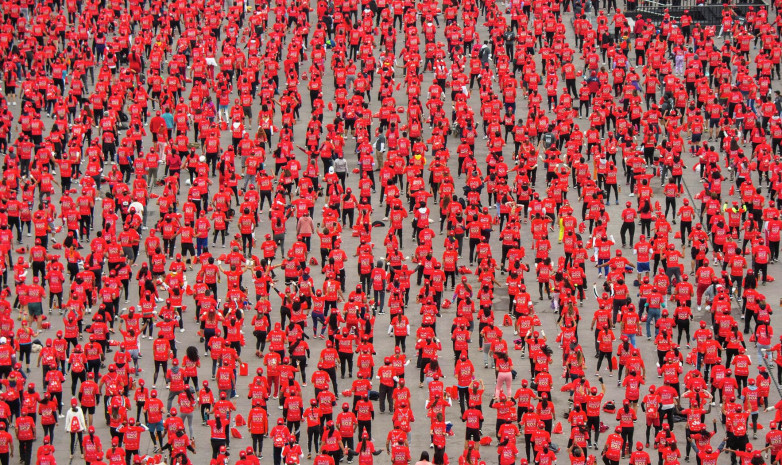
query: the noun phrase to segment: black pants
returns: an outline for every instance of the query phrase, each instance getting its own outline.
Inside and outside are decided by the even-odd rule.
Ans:
[[[601,351],[598,353],[597,370],[598,371],[599,371],[601,366],[604,359],[606,360],[609,368],[609,372],[613,372],[613,368],[611,360],[612,354],[612,352],[605,352]]]
[[[307,431],[308,443],[308,453],[312,453],[314,443],[315,447],[316,454],[319,449],[320,444],[321,428],[319,425],[312,427],[308,427]]]
[[[624,222],[621,227],[620,234],[623,247],[627,244],[626,239],[626,234],[629,233],[629,245],[632,247],[634,244],[635,225],[634,222]]]
[[[216,458],[219,452],[221,446],[224,446],[226,442],[225,439],[221,439],[211,438],[212,454],[212,459]]]
[[[263,443],[264,436],[261,434],[252,434],[252,446],[254,451],[256,455],[260,457],[262,455]]]
[[[21,461],[26,465],[30,465],[31,461],[32,453],[32,449],[34,440],[26,440],[22,441],[19,441],[19,456]]]
[[[400,347],[403,353],[406,352],[406,336],[395,336],[395,347]]]
[[[686,319],[682,320],[677,320],[676,325],[678,334],[677,335],[677,344],[681,342],[682,333],[686,333],[686,339],[688,346],[690,343],[690,331],[689,320]]]
[[[339,355],[341,376],[344,380],[345,375],[346,367],[349,373],[349,377],[352,378],[353,374],[352,375],[353,369],[353,353],[344,353],[340,352]]]
[[[669,426],[672,429],[674,425],[674,420],[673,416],[674,412],[674,408],[671,408],[667,409],[660,409],[660,421],[661,425],[664,421],[668,421]]]
[[[600,430],[600,416],[591,416],[587,418],[587,431],[588,437],[587,439],[588,445],[597,444],[599,440]],[[592,432],[594,430],[594,441],[590,440]]]
[[[385,412],[386,399],[388,401],[389,411],[393,413],[393,400],[392,395],[394,387],[381,384],[379,388],[379,405],[381,413]]]
[[[629,446],[630,448],[633,443],[634,429],[634,427],[622,427],[621,432],[621,436],[624,442],[624,444]]]
[[[79,448],[80,452],[83,452],[83,432],[70,432],[70,454],[74,454],[76,442],[78,441]]]

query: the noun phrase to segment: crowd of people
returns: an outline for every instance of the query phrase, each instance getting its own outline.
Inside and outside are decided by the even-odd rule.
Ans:
[[[209,459],[212,465],[295,464],[420,464],[603,464],[674,465],[694,459],[699,465],[780,463],[782,444],[782,349],[772,300],[782,231],[782,112],[779,2],[760,7],[723,4],[721,26],[700,25],[689,11],[654,22],[634,13],[636,2],[589,2],[509,0],[220,1],[8,0],[1,2],[0,217],[0,464],[51,465],[78,457],[89,465],[188,464]]]

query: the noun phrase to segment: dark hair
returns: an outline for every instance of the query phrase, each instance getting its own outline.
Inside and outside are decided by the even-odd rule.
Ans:
[[[198,362],[200,359],[198,348],[194,346],[189,346],[186,350],[186,356],[190,361],[194,362]]]

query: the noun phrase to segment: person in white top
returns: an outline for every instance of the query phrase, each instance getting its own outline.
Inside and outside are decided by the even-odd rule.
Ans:
[[[70,458],[73,459],[75,445],[77,438],[82,458],[84,457],[83,446],[83,434],[86,430],[86,424],[83,412],[78,404],[78,400],[75,398],[71,398],[71,409],[67,411],[65,422],[65,430],[70,433]]]

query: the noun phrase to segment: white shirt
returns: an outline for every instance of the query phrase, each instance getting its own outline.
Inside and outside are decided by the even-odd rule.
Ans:
[[[86,429],[86,424],[82,410],[78,407],[76,407],[76,411],[72,408],[67,411],[65,422],[65,430],[68,432],[84,432]]]

